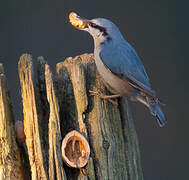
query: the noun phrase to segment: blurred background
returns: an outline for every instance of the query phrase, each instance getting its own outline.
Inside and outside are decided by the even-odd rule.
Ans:
[[[142,166],[145,180],[168,180],[189,179],[189,154],[188,132],[189,122],[187,111],[189,107],[189,82],[187,73],[189,67],[188,38],[189,27],[188,18],[188,4],[172,0],[156,0],[152,1],[148,0],[139,1],[135,0],[110,0],[106,1],[98,0],[93,1],[87,0],[78,1],[72,0],[21,0],[17,1],[5,0],[0,0],[0,61],[4,66],[12,99],[16,119],[23,119],[22,112],[20,90],[17,69],[18,60],[22,53],[31,53],[34,58],[43,55],[54,70],[55,65],[63,59],[69,56],[75,56],[80,54],[93,52],[93,39],[85,32],[81,32],[73,28],[68,21],[68,16],[69,12],[74,11],[87,18],[103,17],[112,20],[119,28],[123,35],[132,45],[136,50],[141,58],[145,66],[153,87],[156,91],[159,97],[167,104],[163,109],[167,117],[168,121],[167,125],[163,128],[159,128],[155,120],[144,106],[136,103],[132,103],[132,110],[140,145],[141,152]]]

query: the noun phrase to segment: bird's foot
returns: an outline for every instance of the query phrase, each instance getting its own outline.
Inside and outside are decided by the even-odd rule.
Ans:
[[[90,94],[90,95],[99,97],[100,98],[108,101],[112,103],[112,104],[117,106],[119,104],[115,101],[111,99],[116,98],[121,97],[122,96],[118,94],[116,95],[105,95],[99,91],[93,91],[89,90]]]

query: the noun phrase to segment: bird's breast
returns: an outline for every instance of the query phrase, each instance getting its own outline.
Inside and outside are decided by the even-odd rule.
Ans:
[[[99,73],[105,82],[105,85],[109,88],[110,85],[111,89],[109,89],[111,92],[119,94],[126,97],[130,96],[130,95],[134,89],[125,81],[120,78],[111,72],[104,64],[100,56],[100,54],[98,50],[97,51],[96,49],[94,54],[96,66]]]

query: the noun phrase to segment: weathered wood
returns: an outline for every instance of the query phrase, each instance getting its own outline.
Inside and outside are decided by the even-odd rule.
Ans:
[[[79,61],[77,61],[77,56],[75,59],[69,58],[67,58],[64,62],[57,64],[57,72],[58,78],[56,86],[60,109],[60,114],[61,122],[63,122],[62,128],[61,128],[63,136],[64,136],[70,131],[75,129],[79,131],[89,140],[88,135],[86,124],[84,121],[86,119],[84,118],[88,105],[88,100],[86,88],[86,81],[85,72],[83,64]],[[65,167],[66,174],[69,180],[70,179],[76,179],[80,180],[80,179],[84,180],[90,178],[91,180],[95,179],[94,165],[92,160],[90,158],[88,166],[84,168],[81,168],[79,171],[75,170]]]
[[[139,147],[137,138],[127,101],[122,98],[118,100],[118,106],[116,106],[95,96],[94,97],[89,94],[89,89],[94,91],[99,90],[106,95],[110,92],[105,87],[103,82],[96,69],[93,56],[92,54],[86,54],[72,58],[67,58],[64,62],[57,64],[57,71],[58,77],[56,85],[60,109],[60,116],[61,120],[64,124],[61,128],[63,135],[73,129],[75,129],[83,133],[89,141],[91,152],[91,158],[87,166],[79,171],[74,171],[68,168],[65,169],[68,178],[79,179],[113,179],[136,180],[141,180],[143,179],[140,161]],[[68,175],[72,172],[72,176]]]
[[[120,98],[119,101],[119,108],[122,121],[123,137],[124,137],[125,147],[125,154],[127,161],[127,167],[129,174],[128,173],[129,179],[134,180],[134,179],[141,180],[143,179],[143,174],[142,172],[139,147],[137,134],[136,133],[133,121],[132,114],[130,109],[129,102],[124,98]]]
[[[19,72],[22,91],[24,118],[25,133],[31,169],[32,179],[71,179],[84,180],[107,179],[142,180],[143,178],[140,162],[140,157],[138,141],[128,103],[125,98],[116,99],[117,106],[113,105],[110,101],[103,100],[96,96],[92,96],[89,92],[90,90],[94,91],[98,90],[104,94],[109,94],[109,93],[96,69],[93,56],[92,54],[86,54],[72,58],[68,58],[63,62],[57,64],[57,77],[53,78],[49,67],[42,57],[38,58],[36,78],[35,83],[31,56],[26,54],[20,58],[19,65]],[[88,162],[85,167],[78,169],[68,167],[62,163],[61,154],[61,144],[62,138],[72,130],[78,130],[89,142],[91,154]]]
[[[49,125],[49,179],[51,180],[55,179],[60,180],[66,180],[66,176],[64,171],[63,166],[61,154],[61,140],[62,140],[60,128],[59,112],[59,108],[57,100],[54,89],[53,81],[51,72],[50,71],[49,65],[46,64],[45,67],[45,76],[46,84],[47,98],[50,106]]]
[[[31,174],[32,180],[46,179],[55,180],[65,180],[66,178],[63,167],[61,153],[61,137],[59,117],[59,109],[56,96],[54,90],[53,79],[49,67],[46,63],[43,57],[39,57],[37,63],[37,70],[34,74],[31,55],[25,54],[21,56],[19,63],[19,73],[22,92],[23,107],[24,117],[24,123],[26,139],[26,143],[28,150],[29,159],[31,168]]]
[[[37,112],[37,102],[35,88],[34,80],[34,76],[32,62],[32,58],[29,54],[25,54],[20,57],[20,58],[18,66],[20,81],[22,93],[23,108],[24,118],[24,127],[26,138],[26,144],[28,149],[29,161],[30,161],[31,173],[32,180],[48,179],[47,177],[46,168],[47,168],[44,163],[43,151],[41,143],[40,131],[39,122],[39,116]]]
[[[23,174],[20,155],[19,149],[16,143],[15,130],[14,132],[13,123],[13,117],[11,104],[7,86],[6,78],[3,69],[2,64],[0,64],[0,180],[22,180],[23,178]]]

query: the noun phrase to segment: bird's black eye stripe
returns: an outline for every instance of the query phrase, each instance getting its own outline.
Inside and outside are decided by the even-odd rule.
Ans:
[[[100,26],[94,23],[90,22],[89,21],[88,25],[99,30],[101,32],[102,32],[103,37],[104,36],[107,36],[108,34],[106,28]]]

